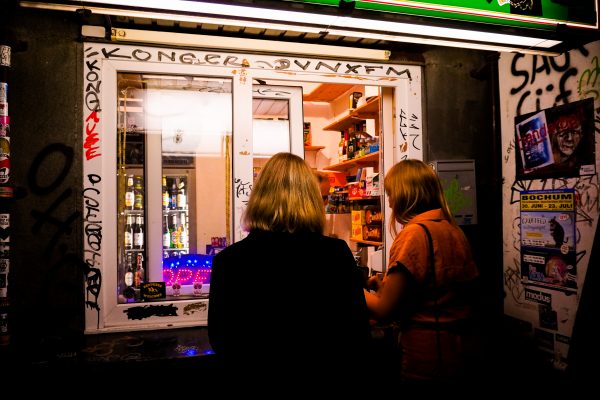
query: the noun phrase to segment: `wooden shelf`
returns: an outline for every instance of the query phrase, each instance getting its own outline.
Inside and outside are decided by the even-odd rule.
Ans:
[[[351,125],[366,119],[377,119],[379,114],[379,96],[373,96],[368,99],[366,103],[355,109],[349,111],[347,115],[338,119],[332,123],[324,127],[323,130],[342,131]]]
[[[348,84],[329,84],[326,83],[318,85],[314,90],[309,93],[304,95],[303,98],[304,101],[329,102],[336,99],[354,87],[356,85]]]
[[[305,145],[304,147],[305,151],[318,151],[325,148],[325,146],[307,146]]]
[[[349,196],[348,201],[360,201],[365,200],[363,201],[372,200],[380,200],[380,196],[368,196],[364,197],[350,197]]]
[[[383,244],[383,242],[379,242],[373,241],[362,240],[350,238],[351,243],[352,242],[364,244],[375,246],[379,246]]]
[[[331,165],[324,168],[324,170],[341,171],[346,171],[364,165],[368,165],[377,164],[379,161],[379,151],[377,152],[371,153],[365,156],[342,162],[342,163]]]

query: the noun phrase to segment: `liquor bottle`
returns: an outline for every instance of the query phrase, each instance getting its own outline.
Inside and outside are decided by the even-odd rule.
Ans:
[[[136,288],[140,288],[141,284],[145,282],[145,270],[143,266],[143,264],[144,258],[142,253],[138,253],[137,256],[135,273],[134,274],[134,287]]]
[[[170,195],[171,199],[170,206],[171,209],[176,209],[178,208],[177,197],[178,190],[177,189],[176,180],[174,177]]]
[[[124,239],[124,245],[125,249],[132,249],[133,247],[133,236],[132,217],[133,216],[129,215],[127,217],[127,221],[125,226]]]
[[[134,208],[135,196],[134,183],[134,179],[133,175],[129,175],[127,181],[127,185],[125,195],[125,208],[129,210],[135,209]]]
[[[170,227],[171,240],[170,243],[170,248],[177,248],[177,244],[179,239],[177,225],[177,216],[173,214],[172,219],[172,223]]]
[[[167,218],[169,217],[165,216],[165,220],[163,222],[163,249],[167,249],[171,247],[171,233],[169,229]]]
[[[187,200],[185,192],[185,187],[184,189],[185,182],[181,179],[178,186],[177,199],[177,207],[180,209],[185,209],[187,206]]]
[[[133,264],[132,258],[131,254],[128,254],[126,264],[127,264],[125,273],[124,280],[126,287],[130,287],[133,286],[134,280],[134,272],[132,264]]]
[[[140,176],[136,176],[134,180],[134,209],[137,210],[142,210],[144,205],[142,177]]]
[[[189,239],[187,230],[185,226],[185,223],[182,223],[180,227],[181,229],[180,228],[179,240],[180,248],[185,248],[189,247],[189,242],[188,244]]]
[[[349,133],[348,140],[347,155],[347,159],[350,160],[354,158],[355,156],[355,136],[353,131]]]
[[[134,279],[134,273],[133,262],[131,254],[129,252],[126,259],[126,268],[124,278],[125,287],[123,291],[123,296],[129,300],[133,299],[135,296],[135,291],[133,287]]]
[[[169,208],[170,202],[170,197],[169,192],[167,187],[167,183],[166,176],[162,176],[162,204],[163,210],[165,210]]]
[[[144,246],[144,233],[143,220],[141,216],[136,216],[135,222],[132,230],[133,232],[133,247],[136,249],[142,249]]]

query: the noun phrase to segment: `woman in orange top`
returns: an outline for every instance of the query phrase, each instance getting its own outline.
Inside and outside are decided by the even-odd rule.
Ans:
[[[472,302],[471,289],[478,274],[466,237],[455,221],[446,202],[440,181],[431,167],[421,161],[409,159],[399,162],[385,175],[384,186],[392,213],[391,229],[395,237],[391,247],[387,271],[382,280],[372,278],[370,285],[376,287],[376,293],[365,291],[368,308],[376,318],[390,321],[399,327],[401,333],[399,341],[402,357],[401,370],[403,379],[409,381],[451,379],[464,376],[472,336],[471,332]],[[429,239],[425,226],[432,237],[435,275],[431,273],[431,263]],[[403,227],[399,232],[397,223]]]

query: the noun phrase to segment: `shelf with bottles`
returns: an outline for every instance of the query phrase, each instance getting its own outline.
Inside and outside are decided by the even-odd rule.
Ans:
[[[162,203],[163,213],[183,212],[187,212],[188,207],[187,200],[187,178],[184,176],[165,176],[162,177]]]
[[[354,109],[350,109],[348,113],[340,118],[337,119],[333,122],[323,128],[323,130],[330,131],[342,131],[359,122],[369,119],[373,119],[377,120],[379,115],[379,96],[372,96],[367,99],[367,101],[360,106]]]

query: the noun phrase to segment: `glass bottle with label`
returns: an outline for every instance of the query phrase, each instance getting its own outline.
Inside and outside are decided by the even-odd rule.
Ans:
[[[133,230],[133,247],[136,249],[142,249],[144,246],[144,233],[143,218],[140,216],[136,216],[135,222]]]
[[[173,182],[170,194],[171,198],[170,207],[172,209],[176,209],[178,208],[177,197],[178,191],[176,183],[176,179],[173,179]]]
[[[171,234],[168,223],[168,218],[169,217],[165,216],[163,222],[163,249],[167,249],[171,247]]]
[[[134,209],[137,210],[142,210],[144,207],[143,189],[142,178],[141,176],[136,176],[134,179]]]
[[[133,175],[129,175],[127,179],[127,185],[125,195],[125,209],[131,210],[134,209],[135,196],[134,183],[134,179]]]
[[[127,216],[127,221],[125,226],[124,239],[124,245],[125,249],[129,249],[128,250],[133,248],[133,230],[132,221],[133,217],[130,215]]]
[[[187,198],[185,192],[185,184],[184,179],[180,180],[178,189],[177,194],[177,207],[180,209],[185,209],[187,206]]]
[[[170,247],[172,248],[176,248],[178,247],[179,237],[179,233],[177,225],[177,216],[173,214],[172,219],[172,223],[170,229],[171,236],[171,240]]]
[[[131,253],[127,255],[127,266],[125,272],[125,287],[129,287],[133,286],[133,262],[132,258]]]
[[[185,248],[189,247],[188,241],[189,241],[188,233],[185,225],[185,221],[182,221],[182,224],[180,225],[179,242],[179,247],[181,248]]]
[[[140,288],[141,284],[145,282],[145,270],[143,266],[144,258],[142,253],[138,253],[137,255],[136,264],[136,268],[134,274],[134,287],[136,288]]]
[[[126,260],[126,264],[127,264],[125,273],[124,278],[125,288],[123,292],[124,297],[128,299],[132,299],[136,293],[133,288],[134,280],[134,273],[132,255],[128,253]]]

